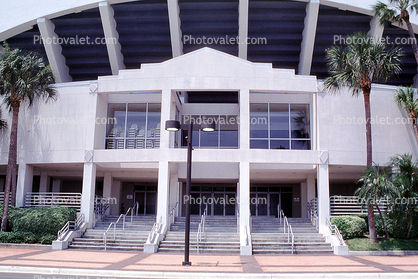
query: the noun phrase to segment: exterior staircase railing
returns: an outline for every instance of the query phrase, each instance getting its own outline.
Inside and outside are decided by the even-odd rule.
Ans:
[[[283,233],[286,234],[287,232],[287,242],[290,243],[291,243],[291,252],[293,255],[294,251],[294,235],[293,230],[291,225],[289,224],[288,219],[284,214],[283,210],[280,210],[279,214],[280,222],[280,226],[282,223],[282,218],[283,220]]]
[[[105,251],[107,247],[107,235],[111,228],[113,227],[113,240],[117,239],[116,238],[116,229],[117,225],[122,218],[122,224],[123,232],[125,229],[125,219],[127,214],[131,213],[131,224],[133,220],[133,213],[136,207],[137,209],[139,205],[138,201],[133,207],[128,208],[127,212],[124,214],[120,214],[116,222],[111,222],[108,227],[106,231],[104,233],[103,238],[105,249],[104,247]]]
[[[64,225],[62,229],[58,231],[57,236],[57,240],[61,242],[66,235],[68,231],[73,231],[79,229],[82,223],[84,222],[85,218],[84,214],[82,213],[80,213],[75,221],[69,221]]]
[[[199,223],[197,235],[197,254],[199,254],[200,242],[201,242],[202,234],[205,230],[205,221],[207,213],[207,205],[206,203],[206,207],[202,216],[201,217],[201,222]]]

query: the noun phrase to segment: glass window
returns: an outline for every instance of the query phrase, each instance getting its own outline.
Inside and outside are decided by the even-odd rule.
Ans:
[[[108,104],[108,116],[114,119],[113,123],[109,122],[107,127],[106,142],[106,149],[134,149],[159,148],[160,144],[160,118],[161,104],[128,103],[130,104]]]
[[[284,149],[307,150],[311,150],[310,129],[310,119],[309,104],[298,104],[280,103],[260,104],[256,103],[250,105],[250,148],[257,149]],[[262,121],[263,117],[268,120]]]
[[[221,115],[219,119],[220,135],[220,147],[223,148],[234,148],[238,147],[238,117],[236,116],[231,116]]]
[[[250,104],[250,137],[253,138],[268,138],[268,104]]]
[[[191,122],[194,124],[200,125],[205,122],[215,123],[215,130],[212,132],[205,132],[201,130],[193,130],[193,147],[200,148],[237,148],[239,140],[238,123],[238,115],[182,115],[183,123],[187,125]],[[187,146],[186,138],[188,131],[186,130],[182,130],[182,146]]]
[[[270,104],[270,138],[288,138],[289,136],[289,105],[287,104]]]

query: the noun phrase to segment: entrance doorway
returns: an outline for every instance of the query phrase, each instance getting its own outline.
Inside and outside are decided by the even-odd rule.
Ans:
[[[198,215],[202,215],[207,207],[207,215],[212,216],[234,216],[236,213],[236,184],[231,185],[192,185],[191,190],[191,195],[190,204],[191,214]]]
[[[283,210],[284,214],[288,217],[292,217],[292,187],[263,186],[252,186],[250,192],[250,208],[252,216],[278,216],[278,210]]]
[[[155,186],[135,186],[134,199],[134,203],[135,205],[138,201],[139,206],[138,209],[138,214],[145,215],[155,215],[156,213],[157,195],[157,187]]]

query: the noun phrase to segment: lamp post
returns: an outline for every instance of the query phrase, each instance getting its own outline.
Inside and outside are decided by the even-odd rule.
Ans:
[[[181,129],[183,130],[188,129],[187,142],[187,167],[186,190],[186,196],[190,197],[191,193],[191,177],[192,155],[192,149],[193,151],[192,143],[193,129],[197,130],[201,129],[206,132],[210,132],[215,130],[215,125],[212,121],[211,123],[193,124],[191,120],[189,124],[180,124],[180,122],[175,120],[167,120],[165,124],[165,129],[168,131],[178,131]],[[190,266],[191,262],[189,260],[190,233],[190,198],[186,201],[185,208],[185,245],[183,266]]]

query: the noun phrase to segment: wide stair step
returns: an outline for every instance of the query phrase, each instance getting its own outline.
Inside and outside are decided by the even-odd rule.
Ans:
[[[237,221],[235,216],[207,216],[205,223],[205,230],[199,243],[199,253],[240,253],[240,242],[239,235],[237,232]],[[174,222],[171,226],[164,239],[160,244],[158,252],[184,253],[184,241],[185,219],[184,217],[176,217]],[[200,216],[191,216],[190,235],[190,244],[189,249],[191,253],[197,253],[197,233],[199,224],[201,219]]]
[[[129,215],[125,220],[125,226],[123,231],[123,222],[121,219],[116,227],[115,231],[113,226],[107,233],[106,249],[109,250],[134,251],[142,251],[149,234],[155,221],[155,216],[134,216],[131,223],[131,218]],[[93,229],[89,229],[79,238],[75,238],[69,246],[69,248],[88,249],[105,249],[104,240],[104,233],[112,222],[116,222],[119,216],[109,216],[97,223]]]
[[[253,217],[252,222],[252,240],[253,254],[288,254],[292,253],[291,237],[289,237],[287,233],[284,233],[283,219],[281,224],[280,219],[272,217]],[[315,227],[311,223],[309,219],[301,218],[288,218],[289,223],[292,227],[294,235],[294,241],[293,254],[314,254],[333,253],[333,250],[330,244],[325,242],[323,235],[318,233]]]

